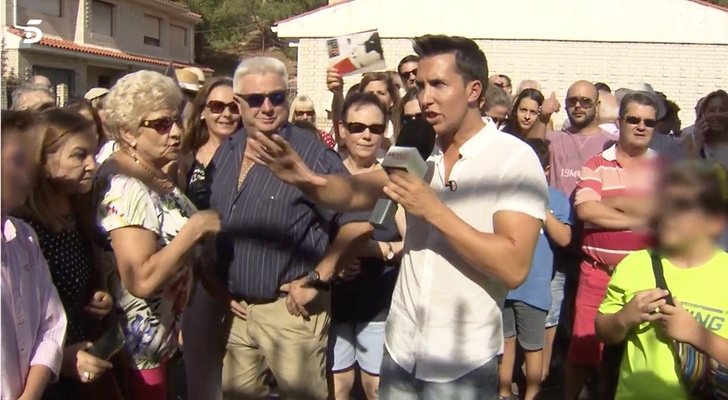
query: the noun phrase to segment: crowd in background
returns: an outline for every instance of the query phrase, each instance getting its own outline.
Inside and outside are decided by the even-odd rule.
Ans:
[[[2,113],[2,399],[166,399],[174,393],[188,399],[264,399],[274,394],[286,399],[377,399],[533,399],[558,386],[566,400],[576,400],[587,391],[592,399],[686,399],[694,393],[675,369],[673,342],[690,344],[722,366],[728,364],[727,240],[728,186],[728,95],[723,89],[708,93],[695,104],[696,119],[686,128],[678,117],[680,106],[647,83],[613,91],[607,83],[576,80],[566,93],[545,93],[537,80],[515,83],[503,73],[488,76],[486,57],[469,39],[429,35],[415,40],[415,54],[403,58],[395,71],[367,73],[351,88],[334,67],[320,78],[332,93],[331,129],[321,129],[314,99],[303,93],[291,99],[286,68],[276,58],[256,57],[242,61],[232,77],[209,77],[195,70],[178,70],[173,78],[146,69],[121,77],[111,89],[95,88],[63,107],[57,107],[49,79],[36,75],[12,92],[12,109]],[[397,172],[387,179],[381,164],[405,125],[427,120],[439,138],[424,179]],[[373,201],[386,195],[400,202],[395,217],[375,229],[369,222]],[[125,340],[118,351],[101,357],[92,344],[119,328]],[[170,371],[181,355],[185,379],[174,380]],[[556,127],[552,116],[564,108],[569,119]],[[656,258],[669,289],[655,279]]]

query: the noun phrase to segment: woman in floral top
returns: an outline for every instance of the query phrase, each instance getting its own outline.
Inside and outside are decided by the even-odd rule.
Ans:
[[[181,136],[179,110],[183,95],[171,79],[153,71],[141,71],[125,76],[113,87],[105,100],[109,133],[121,148],[104,163],[100,174],[105,178],[97,213],[97,221],[113,250],[114,268],[110,269],[108,277],[113,296],[125,320],[123,325],[126,337],[125,351],[133,358],[135,367],[130,373],[129,398],[145,400],[166,400],[165,362],[176,352],[181,316],[188,299],[192,283],[193,250],[202,239],[217,232],[221,223],[216,213],[208,211],[199,212],[161,170],[164,166],[178,159]]]

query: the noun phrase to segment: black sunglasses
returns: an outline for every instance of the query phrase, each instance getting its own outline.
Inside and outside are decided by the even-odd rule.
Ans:
[[[369,129],[370,133],[379,135],[384,133],[386,129],[386,125],[382,124],[375,124],[369,125],[357,122],[351,122],[346,124],[349,133],[356,134],[361,133],[368,129]]]
[[[273,106],[280,106],[286,102],[287,94],[286,90],[280,90],[262,94],[263,93],[243,94],[236,94],[236,96],[245,101],[250,107],[257,108],[261,107],[264,103],[265,99],[269,99]]]
[[[642,121],[646,127],[649,128],[653,128],[657,125],[657,121],[654,119],[644,119],[634,116],[625,116],[624,119],[625,122],[632,125],[639,125]]]
[[[409,71],[403,72],[399,74],[402,80],[408,80],[410,76],[410,75],[414,75],[416,77],[418,69],[416,68]]]
[[[566,100],[566,105],[571,108],[576,107],[577,104],[581,104],[582,107],[588,109],[593,107],[594,105],[594,100],[590,98],[586,97],[572,96],[574,97],[568,97]]]
[[[176,123],[178,127],[182,127],[182,117],[179,115],[172,117],[162,117],[157,119],[149,120],[142,120],[139,126],[142,127],[154,129],[157,133],[162,134],[168,134]]]
[[[313,111],[296,111],[294,112],[295,116],[300,117],[306,116],[310,117],[314,117],[315,116],[315,112]]]
[[[402,122],[414,120],[419,119],[423,117],[423,113],[419,112],[421,113],[409,114],[403,114],[402,117]]]
[[[206,107],[209,108],[212,113],[217,114],[222,114],[226,108],[230,110],[231,114],[235,114],[235,115],[239,114],[239,110],[238,106],[235,102],[231,102],[227,103],[220,101],[212,100],[207,102]]]

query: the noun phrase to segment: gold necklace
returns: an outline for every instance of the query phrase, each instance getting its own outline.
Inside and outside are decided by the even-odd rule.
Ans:
[[[123,147],[120,149],[127,155],[149,175],[152,179],[160,188],[166,192],[171,192],[174,188],[175,185],[166,177],[159,177],[148,165],[145,161],[140,158],[134,153]]]

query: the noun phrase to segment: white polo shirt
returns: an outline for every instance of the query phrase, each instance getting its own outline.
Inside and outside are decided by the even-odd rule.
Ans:
[[[505,284],[496,278],[478,272],[461,258],[438,230],[423,220],[408,214],[404,254],[399,277],[394,291],[386,328],[385,345],[393,360],[401,367],[410,372],[414,371],[417,379],[433,382],[449,382],[457,379],[490,361],[502,352],[503,338],[501,310],[507,291]],[[449,180],[456,183],[457,191],[446,187],[443,154],[439,148],[428,160],[429,170],[425,178],[441,200],[463,220],[480,232],[493,233],[493,215],[500,210],[516,211],[544,220],[548,202],[547,184],[543,170],[535,154],[527,144],[512,135],[499,131],[491,121],[460,148],[461,157],[454,165]]]

